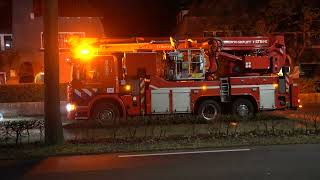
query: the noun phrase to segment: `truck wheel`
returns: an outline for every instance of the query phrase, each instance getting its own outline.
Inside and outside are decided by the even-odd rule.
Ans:
[[[100,125],[104,126],[105,125],[115,125],[119,122],[120,116],[119,110],[116,105],[115,105],[111,103],[100,103],[94,107],[93,115],[92,116],[94,121]]]
[[[198,114],[204,119],[208,121],[212,121],[218,119],[220,117],[221,113],[221,108],[219,104],[216,101],[212,100],[205,100],[205,101],[201,103],[198,110]]]
[[[235,100],[232,105],[232,110],[233,114],[241,118],[242,119],[250,119],[254,117],[254,112],[255,114],[254,108],[254,104],[253,106],[252,102],[247,99],[240,98],[240,99]]]

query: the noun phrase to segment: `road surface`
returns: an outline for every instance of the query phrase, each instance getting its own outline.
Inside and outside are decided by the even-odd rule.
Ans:
[[[237,149],[207,149],[199,151],[168,152],[150,153],[109,154],[77,156],[53,157],[35,160],[15,161],[0,161],[0,167],[1,179],[14,179],[21,178],[34,180],[39,179],[45,180],[72,179],[80,180],[83,179],[101,179],[108,180],[117,179],[124,180],[128,179],[151,180],[184,179],[182,180],[218,179],[216,180],[248,179],[261,180],[265,179],[294,180],[320,180],[320,145],[284,145],[282,146],[270,146],[248,147]]]

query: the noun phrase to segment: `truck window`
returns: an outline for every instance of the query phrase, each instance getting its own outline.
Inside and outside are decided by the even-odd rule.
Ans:
[[[204,79],[205,77],[205,58],[208,58],[202,49],[188,49],[186,50],[180,50],[169,54],[170,58],[170,62],[171,60],[175,65],[175,69],[170,70],[175,72],[174,75],[175,77],[169,79],[182,80],[191,80]]]
[[[82,80],[90,82],[91,81],[96,81],[105,79],[111,75],[112,75],[113,71],[113,59],[111,58],[105,58],[97,57],[97,58],[88,63],[74,64],[73,66],[72,75],[72,79],[75,80]]]

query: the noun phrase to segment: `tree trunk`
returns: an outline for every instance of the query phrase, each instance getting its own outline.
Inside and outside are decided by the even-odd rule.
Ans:
[[[303,35],[302,46],[297,56],[297,64],[299,64],[302,56],[304,52],[306,45],[306,32],[304,28]]]
[[[49,145],[55,145],[63,143],[63,136],[62,125],[60,117],[60,108],[59,85],[59,61],[58,38],[58,0],[45,0],[44,9],[44,48],[45,46],[44,55],[45,84],[45,108],[44,106],[45,114],[45,143]]]

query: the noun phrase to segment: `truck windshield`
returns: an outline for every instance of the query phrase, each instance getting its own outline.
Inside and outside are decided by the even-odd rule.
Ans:
[[[110,76],[113,72],[113,58],[107,57],[97,57],[91,61],[87,63],[77,63],[73,64],[72,73],[72,80],[76,80],[93,81],[101,80],[105,79]]]

